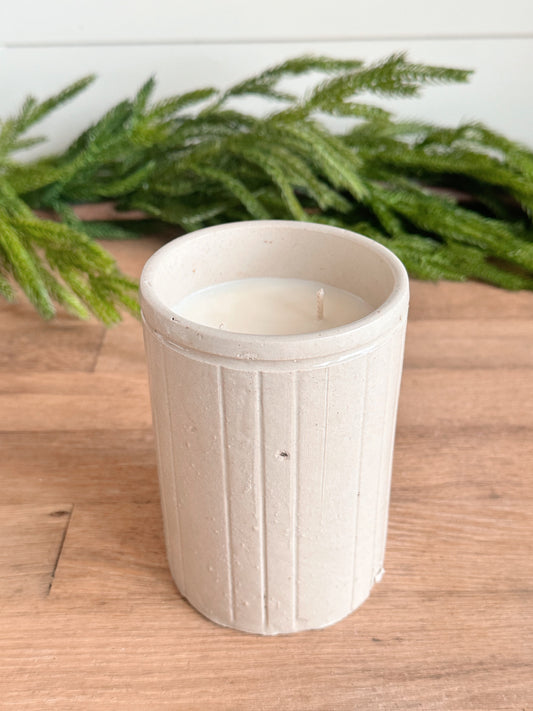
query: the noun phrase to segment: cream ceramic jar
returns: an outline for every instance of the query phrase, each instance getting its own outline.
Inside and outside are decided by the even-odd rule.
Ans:
[[[312,223],[279,221],[253,221],[208,228],[171,241],[148,260],[141,278],[141,300],[157,450],[162,507],[169,565],[179,591],[203,615],[220,624],[253,633],[274,634],[324,627],[344,618],[362,603],[383,572],[393,446],[408,304],[408,279],[403,265],[390,251],[370,239],[348,231]],[[171,308],[193,292],[227,281],[264,277],[291,278],[321,282],[362,297],[374,310],[358,321],[323,331],[294,335],[248,335],[201,325],[176,314]]]

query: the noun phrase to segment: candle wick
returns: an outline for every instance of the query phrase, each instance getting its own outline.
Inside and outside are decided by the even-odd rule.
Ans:
[[[325,293],[324,288],[320,288],[316,293],[316,297],[317,319],[322,321],[324,317],[324,299]]]

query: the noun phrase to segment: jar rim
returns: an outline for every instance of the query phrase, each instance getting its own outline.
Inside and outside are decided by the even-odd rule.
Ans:
[[[408,306],[409,288],[407,271],[399,258],[383,245],[361,234],[337,227],[316,223],[280,220],[255,220],[221,224],[205,228],[174,239],[159,249],[148,259],[141,274],[140,285],[141,308],[144,322],[162,339],[180,348],[243,361],[297,360],[321,357],[329,357],[352,350],[363,349],[392,329],[404,317]],[[393,285],[387,298],[369,314],[356,321],[337,327],[310,333],[282,335],[267,335],[239,333],[215,328],[190,321],[176,313],[161,297],[157,287],[158,276],[163,266],[170,256],[192,242],[216,236],[222,240],[225,234],[240,232],[246,233],[263,229],[273,230],[320,233],[356,242],[366,250],[373,252],[386,265],[393,277]]]

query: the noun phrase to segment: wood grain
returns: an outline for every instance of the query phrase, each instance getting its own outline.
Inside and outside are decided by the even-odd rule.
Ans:
[[[133,317],[126,315],[124,321],[120,326],[108,330],[104,337],[95,368],[99,372],[126,372],[146,374],[146,366],[141,323]]]
[[[81,371],[88,372],[94,369],[100,347],[105,336],[105,327],[95,323],[84,323],[61,312],[52,322],[36,319],[33,310],[20,298],[19,302],[14,304],[0,302],[0,318],[2,326],[2,347],[0,351],[0,374],[19,372],[26,370],[35,371]]]
[[[531,369],[498,369],[497,374],[493,370],[453,369],[436,369],[407,369],[403,375],[398,420],[400,426],[460,429],[467,428],[483,429],[487,435],[492,431],[499,431],[503,428],[533,427],[533,381]],[[504,408],[500,405],[509,397],[513,407]]]
[[[405,361],[405,368],[441,368],[445,369],[458,368],[488,369],[497,368],[533,368],[533,320],[519,319],[500,320],[492,319],[425,319],[409,321],[407,331]]]
[[[492,319],[500,321],[510,319],[522,319],[528,322],[531,318],[533,297],[530,291],[509,292],[482,284],[471,282],[467,284],[455,282],[426,282],[411,280],[411,297],[409,318],[411,322],[423,319],[466,319],[474,321],[482,319]]]
[[[533,360],[532,293],[508,293],[477,284],[431,284],[414,282],[397,435],[385,577],[359,611],[329,629],[291,636],[260,638],[217,627],[194,611],[175,589],[166,564],[140,323],[131,318],[105,332],[95,322],[81,323],[65,317],[44,325],[25,304],[0,308],[0,331],[4,346],[0,364],[0,708],[65,710],[272,711],[517,710],[530,708],[533,695]],[[108,243],[122,265],[134,275],[161,240]]]
[[[25,431],[4,432],[0,435],[2,456],[1,461],[2,501],[6,503],[21,504],[28,501],[38,501],[50,503],[60,500],[94,503],[117,502],[153,502],[159,499],[152,429],[135,430],[101,429],[59,430],[31,432]]]
[[[118,603],[118,607],[134,603],[145,604],[152,602],[157,606],[166,601],[174,602],[180,597],[173,583],[167,567],[159,502],[144,504],[121,503],[110,504],[77,504],[71,519],[68,536],[56,571],[54,587],[51,593],[56,600],[64,600],[70,607]]]
[[[102,374],[98,377],[84,372],[64,373],[49,371],[37,375],[15,373],[0,383],[0,420],[3,431],[33,431],[115,429],[128,429],[149,427],[151,422],[148,387],[145,376],[113,374]]]
[[[2,543],[0,550],[0,583],[1,599],[6,600],[21,599],[25,601],[45,597],[49,594],[71,515],[72,505],[68,504],[41,505],[33,504],[20,504],[10,506],[0,505],[0,539]]]

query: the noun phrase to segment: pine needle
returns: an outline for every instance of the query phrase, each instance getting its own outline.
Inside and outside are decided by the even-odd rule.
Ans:
[[[451,127],[435,126],[426,122],[397,120],[391,112],[361,100],[361,95],[415,97],[428,85],[468,81],[470,71],[410,62],[403,53],[372,63],[315,56],[294,57],[221,91],[213,87],[201,88],[153,102],[155,80],[150,77],[131,99],[121,101],[81,134],[64,152],[21,164],[14,154],[42,140],[26,136],[28,129],[75,97],[93,81],[92,76],[81,79],[42,103],[29,96],[15,116],[0,122],[0,296],[13,301],[17,283],[42,317],[51,318],[59,306],[81,319],[93,314],[105,324],[117,323],[124,309],[138,314],[137,283],[120,273],[112,258],[94,238],[125,239],[139,233],[116,220],[82,222],[72,207],[77,203],[113,200],[119,209],[139,209],[160,225],[174,225],[186,231],[223,222],[247,219],[291,219],[313,221],[359,231],[388,246],[403,260],[412,276],[423,279],[478,280],[509,289],[533,289],[533,151],[477,122]],[[263,117],[237,110],[235,102],[257,94],[271,101]],[[340,135],[328,130],[322,122],[327,115],[352,118],[350,128]],[[302,95],[288,90],[288,80],[308,73],[311,87]],[[35,209],[53,211],[59,221],[42,220],[33,213]]]

